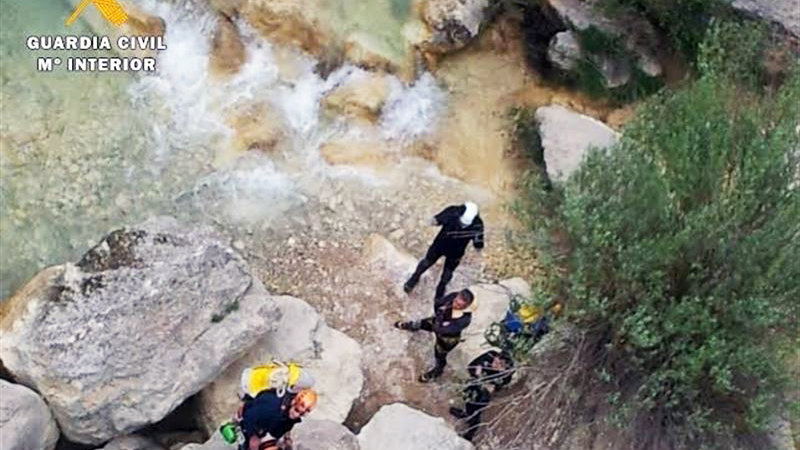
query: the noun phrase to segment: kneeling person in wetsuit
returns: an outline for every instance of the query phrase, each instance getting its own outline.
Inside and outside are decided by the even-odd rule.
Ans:
[[[434,316],[415,321],[396,322],[395,327],[410,331],[423,330],[434,333],[436,338],[434,347],[435,365],[432,369],[421,375],[419,379],[422,382],[428,382],[440,376],[446,364],[446,355],[460,343],[461,333],[471,322],[472,313],[467,310],[473,303],[474,295],[468,288],[458,292],[454,292],[435,300],[434,307]]]
[[[492,394],[510,383],[515,370],[513,358],[506,352],[499,352],[495,350],[489,350],[469,363],[468,370],[471,379],[463,391],[463,397],[465,401],[464,409],[450,407],[450,413],[457,418],[466,420],[467,428],[461,435],[466,439],[471,441],[478,430],[483,410],[487,407],[491,399]]]
[[[449,206],[433,217],[432,223],[442,227],[424,257],[419,263],[415,271],[404,285],[404,291],[409,294],[419,281],[421,275],[444,255],[445,259],[444,268],[439,283],[436,289],[435,300],[443,296],[447,285],[452,278],[454,271],[460,263],[470,240],[478,252],[484,247],[484,230],[483,223],[478,213],[478,208],[476,204],[471,202],[466,202],[462,205],[455,205]]]
[[[310,389],[302,389],[297,394],[287,393],[281,397],[273,390],[263,391],[253,399],[246,402],[242,411],[241,428],[246,441],[240,450],[274,450],[279,449],[288,450],[292,448],[292,442],[289,432],[315,406],[317,399],[317,393]]]

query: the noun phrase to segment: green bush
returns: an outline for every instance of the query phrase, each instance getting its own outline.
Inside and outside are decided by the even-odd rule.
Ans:
[[[607,402],[619,424],[636,434],[630,427],[645,423],[659,431],[676,448],[698,448],[702,445],[725,447],[728,440],[761,430],[775,410],[785,380],[781,352],[797,341],[800,288],[800,136],[799,125],[800,71],[798,67],[777,93],[762,92],[742,74],[753,73],[759,42],[732,39],[752,32],[733,25],[715,25],[699,48],[699,78],[676,91],[662,92],[649,100],[626,130],[619,144],[605,152],[591,152],[580,169],[550,195],[559,202],[540,214],[535,202],[528,202],[525,218],[537,217],[535,235],[541,236],[540,226],[550,227],[547,236],[561,229],[568,237],[568,243],[557,248],[568,256],[551,260],[561,266],[561,285],[565,286],[572,320],[583,330],[598,330],[593,365],[584,369],[599,374],[595,383],[612,395]],[[537,218],[547,213],[547,222]]]

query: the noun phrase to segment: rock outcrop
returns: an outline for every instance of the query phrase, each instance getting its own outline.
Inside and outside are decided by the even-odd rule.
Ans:
[[[489,0],[427,0],[423,7],[423,20],[427,25],[431,34],[424,44],[425,51],[440,53],[447,53],[464,47],[478,34],[485,17],[485,11],[489,4]]]
[[[328,420],[320,420],[310,419],[304,421],[296,426],[293,431],[293,437],[296,450],[358,450],[360,449],[356,436],[341,424]]]
[[[54,449],[59,437],[59,430],[47,405],[35,392],[24,386],[0,380],[0,447],[4,450],[20,450],[35,449],[50,450]]]
[[[263,335],[249,353],[226,369],[224,373],[201,392],[199,403],[206,431],[212,432],[235,412],[239,403],[236,394],[239,390],[241,373],[245,368],[265,364],[272,360],[298,362],[314,376],[316,382],[314,387],[319,395],[318,405],[309,417],[319,420],[330,420],[341,424],[347,417],[353,402],[361,392],[363,381],[361,369],[361,349],[358,343],[343,333],[328,327],[320,315],[304,301],[288,296],[271,298],[282,316],[273,325],[273,330]]]
[[[564,31],[555,34],[551,40],[548,50],[547,56],[554,66],[562,70],[567,71],[574,70],[577,66],[578,62],[582,55],[580,45],[574,31]]]
[[[470,450],[474,448],[472,444],[459,436],[453,429],[448,426],[442,418],[433,417],[400,403],[395,403],[382,407],[361,430],[358,437],[361,450]]]
[[[663,72],[658,56],[658,51],[664,44],[660,36],[650,23],[639,17],[623,14],[616,15],[612,18],[605,15],[590,3],[579,0],[547,0],[548,4],[571,30],[571,36],[559,32],[551,39],[547,57],[555,66],[565,70],[572,70],[575,66],[574,61],[584,57],[592,61],[605,78],[607,87],[613,88],[625,85],[631,78],[634,65],[649,77],[659,77]],[[593,45],[603,47],[602,51],[586,49],[581,43],[580,34],[590,34],[607,41],[617,41],[620,49],[606,48],[607,44],[598,42]],[[618,50],[623,50],[631,56],[619,54]]]
[[[606,148],[616,143],[618,137],[616,132],[598,120],[575,112],[561,106],[555,105],[537,108],[535,115],[538,124],[547,172],[552,181],[564,181],[572,172],[578,168],[586,152],[591,148]]]
[[[171,218],[156,218],[141,225],[112,232],[77,263],[51,267],[37,274],[28,284],[3,304],[0,313],[0,357],[10,372],[23,383],[36,388],[48,402],[63,433],[72,441],[96,445],[144,426],[159,421],[187,398],[211,382],[232,362],[241,357],[278,319],[280,315],[261,284],[252,277],[243,259],[218,234],[208,229],[187,230]]]
[[[341,56],[360,66],[391,71],[409,81],[414,79],[416,74],[415,48],[419,50],[432,62],[441,55],[461,48],[476,37],[485,18],[485,10],[489,4],[489,0],[423,0],[418,2],[342,2],[335,7],[324,0],[310,0],[303,2],[288,0],[240,0],[229,4],[223,0],[209,0],[214,8],[226,15],[242,17],[263,35],[276,42],[296,46],[326,61],[333,55]]]
[[[732,6],[748,15],[756,17],[769,22],[777,24],[793,35],[796,38],[800,38],[800,6],[796,0],[727,0]]]

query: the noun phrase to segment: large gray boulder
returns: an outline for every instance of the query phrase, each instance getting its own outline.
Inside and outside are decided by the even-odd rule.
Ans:
[[[777,24],[796,37],[800,39],[800,5],[797,0],[727,0],[733,7],[749,15],[754,16],[763,20]]]
[[[555,34],[550,42],[547,55],[549,60],[556,67],[564,71],[571,71],[575,69],[582,55],[580,44],[574,31],[564,31]]]
[[[0,450],[22,450],[35,449],[50,450],[54,449],[59,437],[59,430],[47,405],[35,392],[24,386],[0,380]]]
[[[319,393],[318,405],[309,417],[341,423],[346,419],[353,402],[360,394],[364,380],[361,368],[362,349],[357,342],[343,333],[328,327],[321,316],[312,307],[302,300],[287,296],[273,297],[273,302],[281,313],[281,318],[274,323],[274,328],[263,336],[246,355],[227,368],[218,378],[201,392],[199,403],[205,428],[210,433],[236,412],[239,402],[236,394],[239,390],[241,372],[247,368],[265,364],[273,360],[298,362],[315,377],[314,389]]]
[[[358,450],[360,449],[356,436],[352,433],[344,426],[336,422],[328,420],[317,420],[312,419],[305,420],[293,429],[294,446],[296,450]]]
[[[474,448],[470,442],[462,438],[440,418],[428,415],[401,403],[395,403],[382,407],[361,430],[358,437],[361,450],[470,450]]]
[[[618,136],[616,132],[598,120],[578,113],[561,106],[555,105],[537,108],[535,116],[538,123],[547,171],[550,178],[555,181],[565,181],[573,171],[577,169],[589,148],[606,148],[616,143]]]
[[[76,263],[52,267],[41,272],[2,306],[0,317],[0,359],[21,382],[36,388],[50,405],[63,433],[72,441],[96,445],[162,419],[186,399],[215,379],[229,364],[242,356],[270,327],[280,315],[261,284],[252,277],[243,259],[216,233],[209,229],[187,230],[171,218],[158,218],[137,226],[114,231]]]

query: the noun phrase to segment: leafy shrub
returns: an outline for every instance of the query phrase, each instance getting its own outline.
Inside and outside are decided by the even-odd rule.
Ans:
[[[579,170],[562,186],[558,186],[546,211],[529,201],[523,219],[548,215],[533,227],[550,227],[544,234],[554,236],[558,230],[568,237],[568,245],[537,249],[541,252],[569,249],[550,260],[562,267],[555,276],[565,288],[572,320],[591,341],[580,348],[583,371],[597,374],[592,381],[582,384],[586,391],[609,393],[604,406],[629,435],[631,447],[650,448],[657,439],[676,448],[722,447],[762,429],[776,409],[785,380],[780,351],[797,342],[800,289],[800,138],[797,126],[800,121],[800,70],[796,67],[779,92],[761,92],[747,73],[757,73],[753,66],[760,42],[740,39],[755,31],[722,23],[713,27],[699,49],[699,79],[674,92],[662,92],[650,99],[624,133],[619,144],[605,152],[591,152]],[[575,408],[588,409],[589,394]]]

